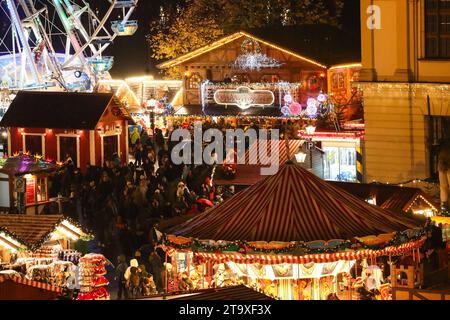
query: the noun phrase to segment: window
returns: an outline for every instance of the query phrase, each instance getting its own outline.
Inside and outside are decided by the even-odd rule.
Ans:
[[[33,135],[25,134],[24,137],[24,152],[28,152],[32,155],[42,155],[44,154],[43,149],[43,135]]]
[[[47,201],[47,178],[37,178],[36,190],[37,200],[38,203],[41,202]]]
[[[76,167],[79,165],[77,159],[78,161],[78,156],[77,137],[68,137],[60,136],[58,137],[59,141],[59,158],[61,162],[63,162],[67,160],[68,156],[72,159],[72,164]]]
[[[26,205],[33,205],[39,203],[48,201],[47,188],[47,177],[42,177],[32,176],[26,178]]]
[[[323,149],[325,153],[324,160],[324,176],[325,180],[344,181],[356,181],[356,147],[347,147],[335,146],[329,145],[331,146],[325,146]]]
[[[105,136],[103,139],[103,146],[104,152],[103,157],[104,155],[104,161],[109,160],[113,160],[115,154],[119,155],[118,154],[118,140],[120,136],[118,135],[114,135],[110,136]]]
[[[426,36],[426,58],[450,58],[450,0],[426,0],[425,11],[426,16],[425,18],[426,24],[425,28]]]
[[[333,74],[331,83],[332,85],[332,90],[336,91],[340,89],[345,89],[345,76],[341,73],[337,73]]]
[[[428,118],[428,140],[430,153],[429,155],[430,167],[429,169],[430,173],[430,177],[436,179],[438,178],[438,157],[440,149],[442,142],[450,138],[450,117],[440,116],[432,116]]]
[[[197,73],[193,73],[189,79],[188,80],[188,89],[198,89],[202,80],[202,77]]]

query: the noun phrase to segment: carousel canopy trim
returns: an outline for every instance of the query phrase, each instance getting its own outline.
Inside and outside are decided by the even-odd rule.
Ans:
[[[111,103],[118,107],[123,117],[127,120],[132,121],[131,115],[127,111],[112,93],[91,93],[57,92],[25,91],[19,91],[0,123],[1,126],[6,127],[43,128],[73,129],[88,130],[94,130],[104,112]]]
[[[6,159],[0,159],[0,172],[12,176],[17,175],[34,174],[51,172],[56,170],[60,167],[55,164],[45,160],[38,156],[33,156],[26,154],[18,154],[20,155],[10,157]]]
[[[222,38],[203,47],[171,60],[161,63],[156,66],[161,69],[171,68],[183,63],[203,54],[218,48],[224,45],[242,37],[246,37],[254,40],[293,56],[299,59],[315,65],[326,70],[326,66],[316,61],[301,55],[285,48],[283,48],[271,42],[266,41],[251,34],[243,31],[239,31],[228,36]]]
[[[303,255],[275,254],[253,254],[231,253],[218,253],[196,252],[194,254],[199,260],[208,261],[214,261],[218,263],[232,262],[242,264],[250,264],[259,263],[263,265],[275,265],[287,263],[292,264],[323,263],[327,263],[339,261],[349,261],[367,258],[371,259],[383,256],[398,256],[415,249],[419,249],[423,244],[425,239],[410,242],[397,246],[387,247],[381,250],[371,250],[369,249],[357,251],[345,251],[341,252]]]
[[[50,240],[51,236],[55,231],[64,233],[73,239],[78,238],[91,237],[90,233],[83,231],[79,225],[63,215],[30,215],[6,214],[4,215],[0,215],[0,232],[2,232],[22,245],[27,249],[33,251],[37,250],[46,242]]]
[[[277,241],[288,242],[295,241],[308,242],[320,240],[341,239],[347,240],[403,231],[410,229],[418,228],[421,224],[416,221],[371,205],[344,191],[322,180],[298,165],[290,163],[285,165],[275,174],[237,194],[222,204],[203,213],[180,225],[168,230],[167,234],[192,238],[228,241]]]

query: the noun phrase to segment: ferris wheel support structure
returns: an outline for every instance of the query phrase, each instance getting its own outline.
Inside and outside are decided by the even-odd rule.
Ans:
[[[88,91],[92,90],[98,80],[109,77],[109,73],[114,61],[112,56],[101,56],[117,36],[129,36],[134,34],[139,26],[137,20],[129,20],[137,5],[138,0],[105,0],[109,3],[100,8],[102,14],[100,18],[98,9],[94,12],[88,0],[0,0],[0,6],[6,3],[6,10],[1,7],[0,13],[5,13],[10,22],[10,26],[5,35],[0,35],[0,87],[15,90],[24,88],[32,89],[60,87],[66,90],[77,90]],[[116,8],[123,12],[116,20],[112,19],[110,29],[106,28],[108,22]],[[10,44],[6,44],[5,39],[10,39]]]
[[[9,11],[11,15],[11,19],[15,29],[15,33],[17,34],[19,39],[22,46],[22,61],[21,68],[22,66],[21,82],[24,74],[24,69],[27,64],[30,68],[31,72],[35,82],[37,83],[41,83],[41,79],[36,66],[33,62],[33,56],[30,48],[28,44],[28,35],[25,34],[24,28],[18,12],[13,0],[6,0]],[[22,62],[27,59],[28,63],[25,61],[25,64]],[[13,62],[16,63],[16,61]]]
[[[63,68],[68,66],[91,45],[94,41],[98,40],[102,40],[104,38],[97,38],[98,34],[103,30],[106,30],[105,25],[109,17],[112,12],[121,2],[125,2],[130,4],[129,11],[125,13],[126,6],[122,7],[124,14],[125,12],[123,19],[120,23],[126,23],[131,16],[139,0],[130,1],[126,1],[110,0],[111,4],[107,12],[104,17],[99,23],[99,24],[87,43],[80,48],[63,64]],[[108,47],[118,34],[115,33],[109,37],[108,42],[100,46],[100,48],[95,52],[91,58],[95,58],[102,54]],[[52,0],[57,1],[59,0]]]

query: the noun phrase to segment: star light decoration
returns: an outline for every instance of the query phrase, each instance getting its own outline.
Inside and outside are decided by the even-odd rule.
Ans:
[[[241,48],[241,53],[232,64],[234,67],[243,70],[258,71],[265,68],[276,68],[282,65],[279,61],[264,54],[261,51],[260,45],[255,40],[251,39],[247,39],[242,42]]]

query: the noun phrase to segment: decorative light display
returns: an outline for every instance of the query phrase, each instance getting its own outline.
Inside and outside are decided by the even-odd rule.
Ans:
[[[296,102],[291,102],[289,106],[289,110],[291,115],[297,116],[302,112],[302,108],[300,104]]]
[[[236,59],[233,63],[233,67],[243,70],[254,70],[258,71],[265,68],[276,68],[282,65],[279,61],[266,55],[262,53],[259,43],[255,40],[250,38],[246,38],[242,43],[241,48],[241,53]]]
[[[318,110],[317,106],[318,102],[317,100],[313,98],[309,98],[307,101],[307,106],[306,111],[307,115],[311,118],[313,118],[317,117]]]
[[[274,103],[275,99],[273,92],[268,90],[251,90],[249,87],[241,86],[234,90],[225,89],[223,90],[217,90],[214,94],[214,100],[216,104],[223,105],[235,105],[242,109],[247,109],[252,106],[269,106]]]
[[[91,231],[83,232],[82,229],[86,229],[70,218],[68,217],[63,217],[58,221],[57,221],[49,231],[44,235],[41,238],[38,242],[33,244],[24,239],[20,236],[6,228],[0,227],[0,231],[1,231],[3,235],[9,237],[5,239],[13,239],[15,244],[19,244],[23,245],[27,249],[33,252],[37,250],[44,245],[47,241],[51,240],[55,232],[59,232],[64,229],[63,233],[73,240],[80,239],[84,241],[89,241],[93,239],[93,234]]]
[[[290,116],[290,110],[288,106],[283,106],[281,109],[281,114],[282,112],[283,116],[287,116],[286,117]]]
[[[324,243],[320,247],[317,241],[311,243],[300,241],[289,242],[282,248],[278,243],[276,247],[269,245],[262,247],[257,247],[250,242],[238,240],[236,241],[223,241],[219,244],[213,244],[195,239],[184,239],[184,243],[177,243],[169,239],[168,235],[163,235],[160,241],[164,245],[179,250],[188,249],[201,252],[218,252],[216,253],[236,252],[252,254],[254,253],[275,254],[283,254],[296,253],[299,255],[313,254],[332,253],[349,250],[383,250],[392,247],[396,247],[418,241],[422,241],[427,232],[429,227],[425,227],[420,229],[411,229],[395,233],[392,239],[380,244],[367,244],[357,238],[349,240],[337,240],[333,243]]]

